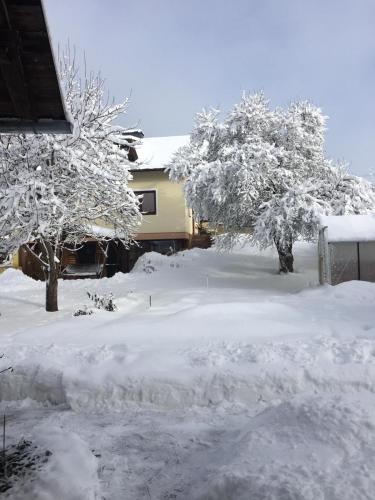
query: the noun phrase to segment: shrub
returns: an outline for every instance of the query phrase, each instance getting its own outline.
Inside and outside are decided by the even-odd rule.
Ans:
[[[87,292],[88,297],[93,301],[94,305],[97,309],[103,309],[107,311],[111,311],[112,312],[117,310],[117,306],[114,303],[114,298],[112,292],[107,295],[100,295],[96,293],[93,293]]]

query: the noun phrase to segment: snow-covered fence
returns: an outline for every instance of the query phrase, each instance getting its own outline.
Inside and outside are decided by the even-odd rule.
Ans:
[[[319,234],[319,244],[318,248],[319,260],[319,276],[321,284],[326,283],[334,285],[343,282],[353,280],[361,280],[375,282],[375,215],[370,214],[368,215],[327,216],[321,217],[321,224]]]

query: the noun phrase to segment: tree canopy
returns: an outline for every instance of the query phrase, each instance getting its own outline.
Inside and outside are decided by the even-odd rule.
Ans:
[[[137,197],[128,186],[130,175],[126,148],[120,148],[119,144],[129,147],[125,130],[112,122],[127,111],[127,100],[118,104],[111,103],[107,98],[103,79],[98,75],[84,71],[82,78],[74,56],[67,52],[60,57],[60,78],[67,108],[74,126],[73,135],[0,135],[0,252],[7,253],[14,251],[24,244],[39,262],[44,270],[48,287],[52,280],[57,284],[58,269],[62,249],[65,245],[78,246],[88,237],[99,239],[108,239],[108,231],[100,230],[101,225],[113,227],[113,237],[119,238],[127,245],[140,221]],[[57,297],[51,308],[57,308]]]
[[[170,178],[174,180],[185,179],[185,192],[187,201],[199,219],[207,220],[212,228],[221,227],[226,234],[221,243],[229,249],[241,231],[248,230],[249,238],[261,247],[276,244],[279,254],[281,271],[293,271],[292,245],[299,238],[310,240],[315,237],[319,215],[325,213],[335,214],[358,213],[375,209],[375,195],[372,185],[363,179],[348,174],[344,165],[336,164],[326,157],[324,148],[325,142],[326,118],[319,108],[306,101],[293,103],[286,109],[272,109],[262,92],[251,95],[244,94],[239,104],[220,122],[218,109],[211,109],[197,114],[189,144],[179,150],[169,166]]]

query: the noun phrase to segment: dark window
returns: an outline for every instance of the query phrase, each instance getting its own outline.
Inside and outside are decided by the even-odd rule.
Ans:
[[[141,212],[142,213],[146,215],[152,215],[156,214],[156,191],[135,191],[135,194],[141,198],[139,198],[140,204],[139,208]]]
[[[96,257],[97,243],[95,242],[85,242],[76,250],[77,256],[78,264],[82,265],[89,264],[95,264],[96,262]]]
[[[128,158],[130,162],[135,162],[138,158],[137,152],[136,152],[135,148],[131,147],[129,147],[128,154]]]

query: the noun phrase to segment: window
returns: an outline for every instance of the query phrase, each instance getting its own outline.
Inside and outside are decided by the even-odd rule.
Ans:
[[[156,191],[154,190],[150,190],[146,191],[135,191],[135,194],[141,198],[139,198],[140,204],[139,208],[142,214],[147,215],[155,215],[156,213]]]

